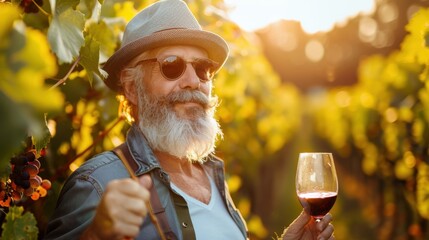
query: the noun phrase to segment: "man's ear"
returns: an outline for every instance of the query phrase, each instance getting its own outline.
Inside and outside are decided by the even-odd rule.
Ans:
[[[120,73],[120,81],[122,82],[123,92],[126,99],[132,104],[137,106],[138,100],[137,101],[138,97],[137,90],[135,81],[123,80],[128,77],[129,77],[127,71],[128,70],[122,70]]]

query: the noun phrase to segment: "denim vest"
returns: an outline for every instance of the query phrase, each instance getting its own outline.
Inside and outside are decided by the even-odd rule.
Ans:
[[[60,194],[55,211],[48,224],[46,233],[44,239],[77,239],[90,224],[94,216],[96,208],[107,184],[109,182],[115,179],[128,178],[129,174],[118,157],[112,151],[102,153],[87,161],[80,167],[68,178],[63,187]],[[133,125],[127,135],[126,141],[131,154],[138,165],[136,176],[140,176],[148,173],[152,175],[153,183],[158,193],[162,205],[165,209],[169,224],[178,239],[183,239],[182,232],[188,228],[192,229],[192,222],[188,223],[180,222],[176,214],[173,198],[183,198],[175,192],[170,186],[170,181],[169,176],[161,167],[158,161],[147,143],[145,138],[137,126]],[[212,176],[230,214],[232,218],[242,232],[244,240],[247,237],[247,227],[240,213],[235,207],[228,191],[224,176],[224,166],[223,161],[213,156],[209,156],[207,160],[203,165],[206,171]],[[159,236],[148,215],[147,216],[136,239],[159,239]]]

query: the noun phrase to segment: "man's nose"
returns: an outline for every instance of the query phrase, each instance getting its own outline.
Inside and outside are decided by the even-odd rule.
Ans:
[[[197,76],[196,72],[191,63],[187,63],[186,68],[184,74],[180,77],[179,82],[180,80],[180,87],[183,89],[187,89],[185,88],[192,89],[198,89],[200,85],[201,82],[198,76]]]

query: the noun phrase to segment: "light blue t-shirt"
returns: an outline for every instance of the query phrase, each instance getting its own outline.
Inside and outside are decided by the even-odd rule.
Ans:
[[[185,199],[188,205],[193,226],[195,231],[196,239],[201,240],[240,240],[244,238],[240,230],[228,212],[219,192],[210,176],[207,175],[210,181],[211,189],[211,198],[208,205],[190,196],[175,185],[171,183],[173,189]]]

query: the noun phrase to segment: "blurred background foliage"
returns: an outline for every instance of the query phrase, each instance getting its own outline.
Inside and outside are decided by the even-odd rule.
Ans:
[[[289,61],[298,61],[303,54],[274,61],[264,38],[272,33],[267,29],[256,34],[244,31],[228,18],[228,6],[221,0],[187,0],[188,4],[205,29],[218,33],[226,39],[231,49],[230,59],[216,77],[214,91],[222,101],[216,114],[224,131],[224,139],[218,143],[217,154],[225,160],[229,187],[234,199],[247,221],[252,239],[272,239],[299,214],[301,208],[295,195],[294,177],[298,153],[304,151],[332,151],[335,157],[340,185],[339,197],[332,211],[337,239],[429,239],[429,8],[423,8],[425,1],[398,1],[413,9],[410,19],[394,27],[403,31],[387,49],[374,39],[375,48],[365,56],[348,55],[348,59],[360,62],[350,71],[336,75],[337,82],[332,80],[332,61],[327,63],[295,66]],[[39,175],[52,181],[53,185],[47,196],[36,201],[27,198],[15,203],[3,221],[3,238],[23,236],[26,240],[40,238],[52,213],[62,184],[69,174],[92,155],[113,148],[121,143],[129,126],[118,113],[118,97],[103,84],[102,64],[120,45],[120,39],[126,23],[136,12],[154,1],[95,0],[18,0],[4,1],[0,2],[0,90],[0,177],[3,182],[7,181],[10,172],[9,159],[25,148],[26,139],[30,136],[37,150],[46,152]],[[335,45],[336,33],[345,30],[335,29],[323,37],[319,34],[306,36],[304,40],[325,38],[326,47]],[[309,73],[318,73],[325,65],[331,67],[322,71],[319,82],[305,80]],[[281,68],[287,69],[293,65],[299,75],[282,75]],[[396,1],[377,0],[378,8]],[[18,235],[11,235],[11,229],[17,229]],[[351,20],[351,30],[358,20]]]

